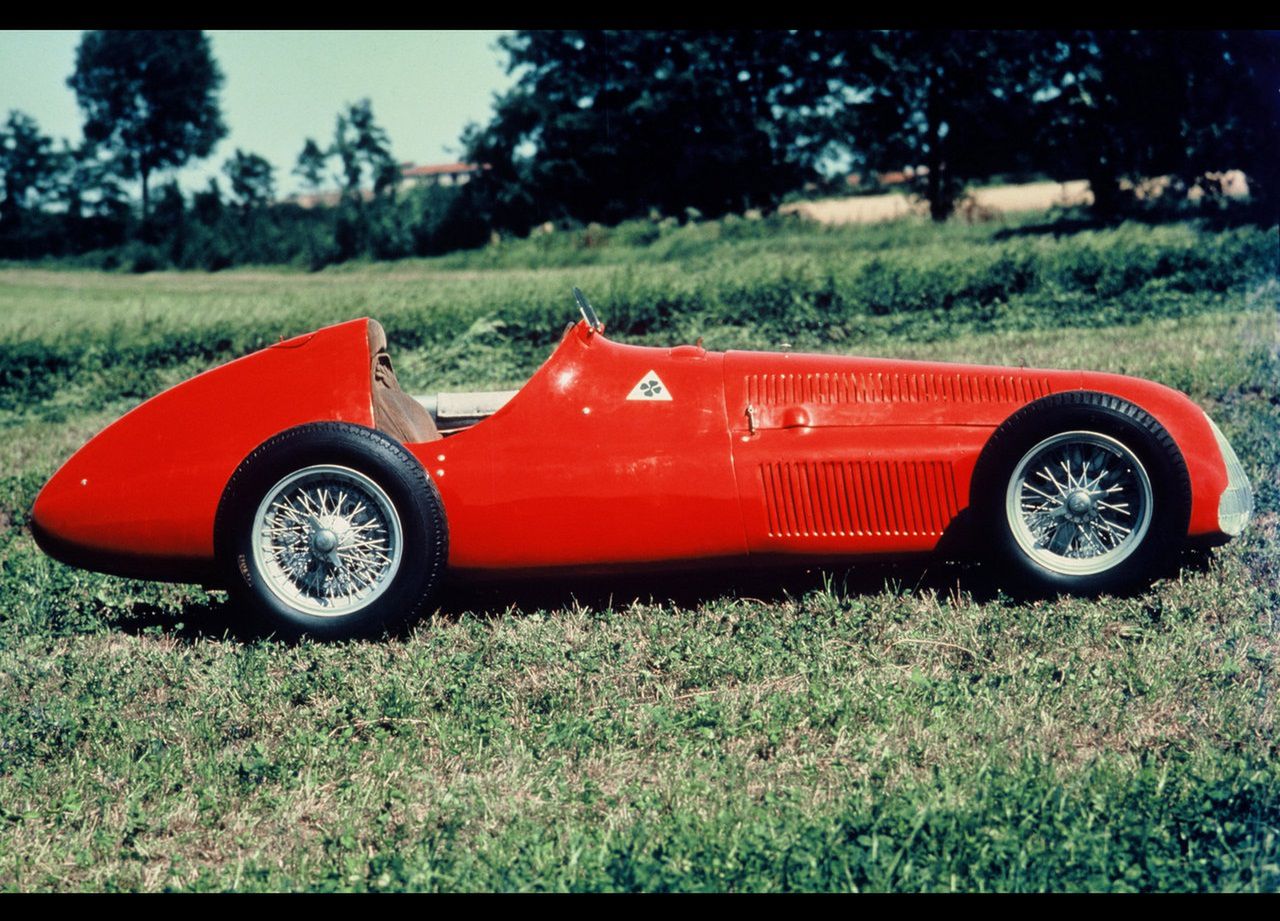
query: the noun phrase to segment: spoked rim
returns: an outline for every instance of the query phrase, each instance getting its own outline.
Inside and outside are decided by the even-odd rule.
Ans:
[[[403,552],[403,528],[392,501],[375,481],[354,469],[334,465],[314,465],[289,474],[268,490],[257,510],[253,525],[253,551],[256,567],[269,591],[289,608],[314,616],[338,618],[365,608],[383,594],[396,576]]]
[[[1076,431],[1055,435],[1037,444],[1024,455],[1011,476],[1006,497],[1006,515],[1011,531],[1020,548],[1038,564],[1058,574],[1082,576],[1105,572],[1120,564],[1140,546],[1150,526],[1153,512],[1153,492],[1148,474],[1134,453],[1114,438],[1096,432]]]

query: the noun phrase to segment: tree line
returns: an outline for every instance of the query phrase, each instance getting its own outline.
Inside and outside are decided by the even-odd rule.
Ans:
[[[770,210],[799,189],[847,192],[846,176],[910,170],[910,190],[924,198],[935,221],[948,219],[968,184],[995,176],[1088,179],[1097,218],[1112,219],[1135,207],[1130,189],[1143,178],[1166,175],[1175,194],[1196,186],[1213,201],[1221,171],[1239,168],[1249,177],[1251,216],[1273,223],[1280,209],[1280,34],[1269,32],[1196,31],[520,31],[498,40],[515,85],[496,99],[488,122],[468,125],[461,139],[467,161],[485,166],[465,187],[403,190],[389,140],[366,99],[342,109],[328,144],[305,138],[293,172],[309,192],[335,185],[341,194],[332,206],[306,208],[276,202],[275,168],[263,156],[236,149],[206,188],[186,196],[171,176],[188,163],[207,157],[227,132],[217,101],[224,77],[201,31],[86,31],[69,82],[85,119],[80,143],[54,143],[27,114],[12,110],[0,128],[0,258],[92,255],[102,264],[217,268],[245,262],[300,262],[314,267],[356,257],[393,258],[480,245],[495,231],[522,234],[542,222],[615,222],[638,217]]]
[[[518,83],[497,102],[491,122],[468,129],[468,157],[492,164],[487,208],[514,229],[544,216],[607,221],[692,205],[706,214],[774,205],[784,193],[819,178],[833,162],[858,171],[899,171],[913,165],[916,191],[928,200],[933,218],[945,220],[966,184],[998,173],[1090,180],[1098,213],[1108,217],[1122,208],[1124,183],[1166,174],[1185,188],[1198,184],[1213,192],[1205,174],[1241,168],[1273,216],[1280,191],[1280,33],[1217,31],[903,31],[774,32],[521,32],[500,40]]]

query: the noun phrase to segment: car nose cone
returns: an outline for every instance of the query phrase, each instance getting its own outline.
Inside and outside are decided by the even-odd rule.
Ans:
[[[74,480],[65,470],[54,475],[40,491],[32,508],[31,527],[37,545],[47,554],[65,562],[75,564],[84,553],[91,537],[84,516],[77,511],[81,508],[77,494],[88,489],[87,479]]]

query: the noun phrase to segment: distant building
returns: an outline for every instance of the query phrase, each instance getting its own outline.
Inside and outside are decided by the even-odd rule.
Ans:
[[[400,179],[396,189],[403,191],[425,186],[460,186],[466,184],[482,168],[476,165],[459,162],[418,166],[411,162],[399,163]],[[333,207],[341,201],[342,192],[330,190],[295,194],[282,199],[283,203],[293,204],[305,208],[321,206]],[[365,201],[372,198],[372,190],[365,189],[360,192]]]
[[[407,189],[419,186],[452,186],[465,184],[480,170],[481,166],[459,162],[418,166],[411,163],[401,163],[401,176],[400,189]]]
[[[870,174],[870,187],[891,187],[905,184],[918,177],[926,176],[929,171],[927,166],[906,166],[903,170],[879,172],[873,170]],[[851,172],[845,178],[845,183],[849,188],[860,189],[865,187],[868,177],[859,172]]]
[[[280,200],[279,204],[291,204],[308,209],[318,207],[334,207],[341,201],[341,193],[337,191],[316,192],[292,194]]]
[[[891,186],[905,184],[918,177],[928,176],[929,170],[927,166],[916,167],[908,166],[900,171],[892,171],[873,173],[877,183],[881,186]]]

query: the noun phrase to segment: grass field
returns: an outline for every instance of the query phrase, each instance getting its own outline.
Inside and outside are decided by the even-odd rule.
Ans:
[[[537,237],[449,257],[303,273],[267,269],[135,276],[10,267],[0,273],[0,887],[9,890],[320,889],[1280,890],[1280,765],[1276,729],[1280,660],[1280,238],[1275,230],[1178,224],[1086,230],[1021,223],[937,228],[918,222],[830,230],[780,221],[733,221],[678,228],[638,224]],[[1097,369],[1147,376],[1186,391],[1218,421],[1249,469],[1259,509],[1246,536],[1135,597],[1013,603],[965,565],[938,562],[734,579],[586,582],[445,593],[439,612],[406,635],[375,642],[286,645],[241,628],[220,594],[83,573],[48,560],[33,545],[26,518],[38,487],[81,442],[133,404],[193,373],[286,335],[365,313],[383,321],[406,389],[517,386],[536,366],[572,315],[569,285],[583,286],[620,339],[666,345],[703,336],[708,348],[769,347]]]

